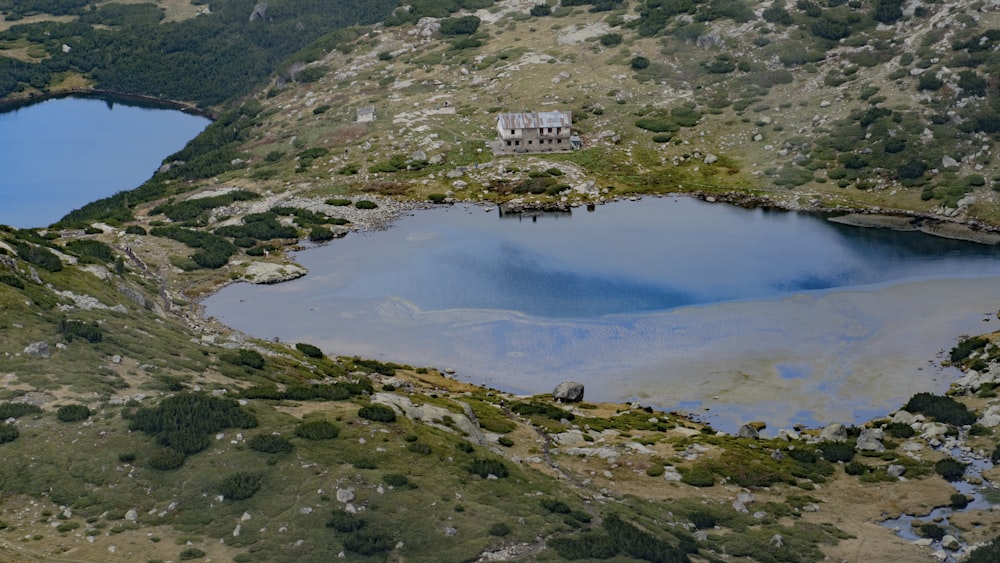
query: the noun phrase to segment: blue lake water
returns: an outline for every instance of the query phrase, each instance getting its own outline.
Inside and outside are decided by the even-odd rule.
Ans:
[[[174,110],[133,106],[95,98],[58,98],[0,114],[0,214],[0,223],[21,228],[43,227],[56,222],[70,212],[90,202],[136,187],[152,176],[164,158],[179,150],[210,123],[208,119]]]
[[[774,428],[793,423],[857,422],[896,408],[917,390],[942,390],[955,375],[930,363],[960,335],[996,330],[1000,293],[998,248],[906,233],[848,227],[805,214],[748,210],[683,198],[649,198],[600,206],[593,212],[504,219],[475,205],[414,212],[384,231],[360,233],[292,256],[311,273],[296,281],[275,286],[232,285],[205,300],[206,314],[255,336],[313,343],[329,353],[456,369],[460,378],[513,392],[547,393],[562,379],[583,381],[589,400],[628,401],[695,412],[728,431],[748,420],[764,420]]]

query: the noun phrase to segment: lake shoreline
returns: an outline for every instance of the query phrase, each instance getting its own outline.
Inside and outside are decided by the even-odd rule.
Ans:
[[[75,88],[70,89],[31,94],[27,97],[8,97],[0,99],[0,113],[5,113],[17,110],[49,100],[74,97],[81,98],[93,98],[128,104],[142,107],[147,106],[154,109],[171,109],[215,121],[219,116],[215,113],[182,101],[168,100],[147,96],[93,88]]]

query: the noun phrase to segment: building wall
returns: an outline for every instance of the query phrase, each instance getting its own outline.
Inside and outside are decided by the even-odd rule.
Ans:
[[[502,152],[511,153],[559,152],[572,150],[569,139],[572,128],[566,127],[559,128],[543,128],[515,129],[513,133],[509,130],[499,131],[500,148]]]

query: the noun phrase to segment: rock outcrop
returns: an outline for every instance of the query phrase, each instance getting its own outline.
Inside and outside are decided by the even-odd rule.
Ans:
[[[583,400],[584,394],[584,385],[577,382],[567,381],[558,384],[553,392],[553,398],[560,402],[579,402]]]

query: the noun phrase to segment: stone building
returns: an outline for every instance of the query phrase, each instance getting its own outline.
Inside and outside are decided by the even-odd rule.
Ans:
[[[549,112],[514,113],[500,114],[497,119],[498,140],[495,153],[532,153],[569,151],[574,148],[571,143],[572,115],[570,111],[551,111]]]

